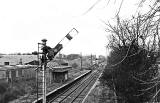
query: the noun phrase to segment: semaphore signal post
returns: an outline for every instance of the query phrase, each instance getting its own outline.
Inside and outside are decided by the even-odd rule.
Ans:
[[[67,44],[66,40],[67,41],[68,41],[72,40],[75,35],[79,33],[77,30],[77,29],[74,28],[70,30],[68,34],[67,32],[67,35],[63,38],[62,39],[54,48],[52,48],[46,45],[47,40],[46,39],[42,39],[42,43],[38,43],[38,52],[33,52],[33,54],[38,55],[38,57],[37,55],[38,59],[39,61],[40,59],[39,64],[37,71],[37,81],[38,79],[38,73],[39,65],[42,70],[42,74],[43,72],[42,77],[42,81],[43,85],[42,83],[43,88],[42,86],[43,96],[43,103],[46,103],[46,73],[45,73],[46,71],[47,63],[54,59],[55,55],[62,49],[65,44]],[[42,45],[42,49],[41,47],[42,52],[39,52],[39,45]],[[37,83],[37,102],[38,100],[38,81]],[[39,58],[39,53],[40,55],[41,53],[41,58]]]

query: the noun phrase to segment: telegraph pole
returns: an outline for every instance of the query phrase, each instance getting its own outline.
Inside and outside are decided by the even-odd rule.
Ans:
[[[82,52],[81,54],[81,71],[82,69]]]
[[[93,64],[92,57],[92,53],[91,56],[91,67]]]
[[[42,56],[42,63],[43,67],[42,65],[43,79],[42,78],[43,86],[43,103],[46,103],[46,77],[45,73],[46,69],[47,61],[46,53],[47,55],[46,48],[46,44],[47,40],[45,39],[43,39],[42,42],[43,49]]]
[[[38,63],[37,72],[36,76],[37,84],[37,102],[38,100],[38,89],[39,91],[38,86],[38,75],[40,62],[39,61],[39,46],[40,44],[38,42],[38,51],[37,55]]]

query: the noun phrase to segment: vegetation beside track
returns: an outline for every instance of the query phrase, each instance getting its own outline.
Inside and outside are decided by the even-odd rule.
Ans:
[[[160,46],[159,25],[159,19],[155,17],[159,8],[160,7],[156,5],[155,4],[154,9],[150,10],[147,14],[141,15],[140,14],[136,17],[131,18],[133,19],[127,20],[121,20],[118,16],[117,19],[117,23],[116,25],[106,24],[108,27],[108,32],[110,32],[110,41],[108,47],[111,51],[109,57],[108,55],[107,64],[100,80],[105,89],[106,85],[107,86],[115,92],[115,96],[117,96],[117,102],[133,103],[154,102],[160,102],[159,98],[160,92],[160,77],[157,64],[156,65],[156,60],[160,55]]]

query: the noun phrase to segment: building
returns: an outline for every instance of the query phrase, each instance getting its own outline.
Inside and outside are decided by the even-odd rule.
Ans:
[[[20,65],[28,63],[34,60],[37,60],[37,56],[35,55],[2,55],[4,56],[0,58],[0,66],[9,65],[15,65],[22,64]]]
[[[10,82],[11,81],[16,80],[16,79],[18,76],[18,70],[15,70],[17,69],[13,66],[6,65],[6,66],[1,67],[0,70],[0,81]]]
[[[16,65],[17,71],[19,71],[18,74],[19,72],[19,77],[22,78],[29,79],[35,77],[36,77],[36,71],[34,70],[38,67],[35,65]]]
[[[8,81],[7,78],[7,74],[8,74],[6,70],[7,69],[5,69],[1,67],[0,68],[0,82],[4,82],[3,81],[7,82]]]
[[[26,65],[14,65],[16,66],[4,65],[6,66],[1,66],[0,69],[0,81],[11,82],[15,81],[16,80],[24,79],[28,79],[32,78],[36,76],[36,72],[35,70],[36,66]]]
[[[51,81],[54,82],[61,83],[67,80],[68,80],[68,71],[73,67],[69,66],[58,66],[50,68],[51,72],[50,76],[51,74]]]

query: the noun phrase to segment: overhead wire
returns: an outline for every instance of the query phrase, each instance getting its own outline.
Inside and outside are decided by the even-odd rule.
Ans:
[[[116,18],[118,16],[122,7],[124,0],[122,0],[119,7],[118,11],[116,15]]]
[[[101,0],[97,0],[87,11],[82,14],[83,15],[85,15],[93,9]]]

